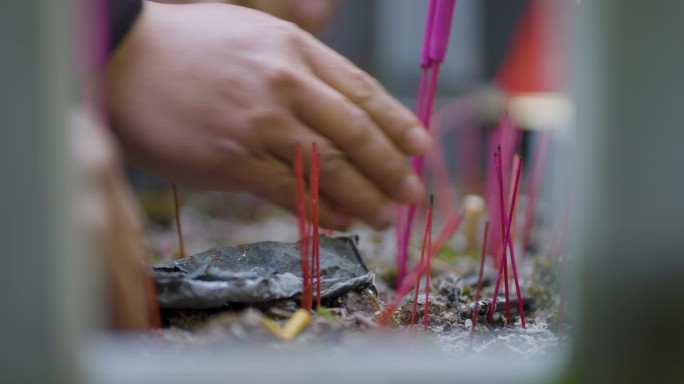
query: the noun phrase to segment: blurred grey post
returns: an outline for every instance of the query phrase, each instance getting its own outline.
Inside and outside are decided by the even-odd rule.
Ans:
[[[578,225],[579,254],[583,261],[575,283],[581,291],[581,317],[574,363],[576,382],[628,383],[661,382],[682,382],[684,298],[684,205],[681,201],[684,197],[684,130],[682,124],[684,113],[684,24],[680,18],[684,13],[684,1],[587,1],[578,3],[577,50],[577,89],[580,185]]]
[[[0,114],[2,121],[0,132],[0,173],[2,180],[0,191],[0,253],[2,257],[2,276],[0,280],[0,301],[3,307],[0,317],[0,383],[77,383],[76,351],[83,345],[96,315],[91,301],[95,286],[88,278],[94,278],[93,273],[81,263],[85,259],[76,225],[75,201],[78,183],[69,164],[71,154],[68,145],[68,127],[69,113],[77,105],[69,40],[72,24],[68,19],[74,1],[4,1],[0,7]]]

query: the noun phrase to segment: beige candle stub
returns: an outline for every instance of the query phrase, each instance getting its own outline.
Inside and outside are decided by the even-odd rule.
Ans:
[[[482,197],[475,195],[466,195],[463,201],[464,213],[464,217],[462,226],[462,230],[467,242],[467,247],[468,251],[474,251],[476,255],[479,246],[478,233],[480,219],[486,203]]]
[[[311,319],[310,313],[306,310],[299,308],[283,327],[281,335],[286,340],[291,340],[295,338],[309,323]]]
[[[281,329],[276,323],[269,319],[263,319],[263,323],[268,330],[277,336],[287,341],[294,339],[310,322],[311,316],[309,312],[300,308],[293,315],[285,324]]]

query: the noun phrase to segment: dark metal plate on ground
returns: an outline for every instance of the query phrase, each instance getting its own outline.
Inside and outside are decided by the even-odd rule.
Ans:
[[[217,248],[178,260],[153,266],[160,306],[164,308],[181,309],[200,309],[217,308],[230,303],[261,303],[285,299],[299,298],[302,291],[302,285],[299,243],[265,242]],[[321,236],[320,243],[321,294],[322,299],[335,298],[350,290],[373,286],[375,276],[365,267],[356,245],[356,239],[351,237],[331,237]]]

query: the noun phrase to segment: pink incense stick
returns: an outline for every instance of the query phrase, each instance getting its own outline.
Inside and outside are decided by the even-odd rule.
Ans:
[[[430,76],[430,67],[423,67],[422,71],[418,94],[416,114],[422,122],[422,118],[425,114],[426,106],[428,83]]]
[[[420,66],[423,68],[427,68],[431,66],[430,52],[431,44],[431,40],[433,37],[434,22],[437,2],[437,0],[430,0],[428,5],[428,9],[426,15],[425,31],[424,32],[421,56]]]
[[[401,284],[406,272],[406,268],[408,245],[410,238],[410,233],[415,215],[416,209],[416,204],[409,206],[401,237],[401,247],[399,251],[399,270],[397,282]],[[432,107],[438,74],[438,64],[434,64],[434,68],[430,72],[430,78],[426,94],[426,99],[423,113],[419,118],[426,128],[428,128]],[[413,167],[415,172],[422,177],[423,172],[424,156],[418,156],[413,158]]]
[[[430,117],[434,100],[439,69],[439,63],[444,60],[453,12],[455,5],[455,0],[431,0],[427,11],[425,32],[421,54],[421,66],[423,70],[417,110],[419,119],[427,129],[429,129]],[[406,274],[408,245],[416,207],[414,205],[408,208],[406,219],[403,223],[403,231],[400,235],[400,248],[397,255],[398,267],[397,285],[401,285]],[[413,159],[413,167],[418,175],[422,176],[424,157],[420,156]],[[429,78],[426,88],[426,78]]]
[[[419,119],[426,129],[430,130],[430,123],[436,90],[439,71],[439,63],[434,63],[433,66],[429,72],[429,79],[425,95],[424,103],[418,116]],[[415,172],[422,177],[423,171],[424,156],[417,156],[413,158],[413,167]]]
[[[424,330],[428,330],[429,318],[429,302],[431,263],[432,256],[428,255],[426,262],[426,270],[425,297],[424,320],[423,324],[424,326]],[[426,245],[428,250],[432,250],[432,227],[433,205],[434,197],[431,195],[429,204],[427,221],[426,226],[427,243]]]
[[[429,42],[429,57],[433,62],[440,63],[444,61],[447,49],[453,17],[453,13],[456,1],[454,0],[436,0],[434,22],[431,35]]]

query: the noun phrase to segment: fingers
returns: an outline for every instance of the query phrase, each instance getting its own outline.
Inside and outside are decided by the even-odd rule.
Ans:
[[[432,146],[432,139],[426,130],[409,109],[404,106],[388,94],[380,84],[370,76],[355,66],[345,58],[323,44],[312,36],[307,36],[308,43],[304,49],[313,71],[320,79],[365,111],[399,149],[407,155],[422,155]]]
[[[284,135],[289,139],[283,142],[282,137],[274,137],[265,139],[271,152],[284,162],[292,162],[295,145],[300,142],[303,146],[303,152],[305,167],[305,174],[309,177],[309,165],[311,161],[311,143],[316,142],[320,156],[320,183],[319,188],[322,201],[328,201],[331,205],[343,207],[353,216],[358,218],[378,229],[384,228],[393,222],[394,214],[394,207],[381,190],[372,183],[349,162],[347,156],[329,140],[325,138],[293,119],[290,124],[281,124],[279,128],[287,131]],[[345,216],[338,213],[336,219],[341,219]]]
[[[264,160],[264,164],[255,164],[254,169],[259,171],[258,175],[261,180],[256,182],[250,190],[256,195],[272,202],[296,214],[296,182],[291,165],[284,162],[278,159],[270,157]],[[345,230],[349,225],[349,219],[344,215],[340,213],[322,196],[319,200],[319,222],[321,227],[338,230]]]
[[[365,184],[373,183],[387,196],[403,204],[411,204],[421,200],[426,192],[421,181],[412,171],[403,155],[369,117],[367,113],[330,87],[315,79],[306,79],[299,88],[290,93],[295,98],[296,111],[306,124],[345,153],[358,172],[369,180]],[[321,167],[336,168],[329,173],[339,173],[347,175],[348,170],[342,165],[346,163],[334,156],[328,159],[328,164],[321,163]]]

